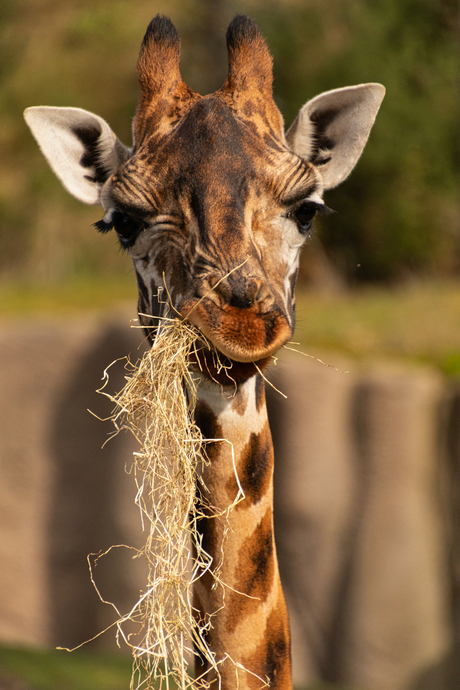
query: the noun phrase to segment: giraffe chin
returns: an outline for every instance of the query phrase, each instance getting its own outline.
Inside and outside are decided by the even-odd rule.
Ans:
[[[235,382],[239,383],[256,374],[268,364],[273,356],[292,336],[291,328],[283,315],[279,312],[259,313],[256,307],[241,309],[228,306],[223,309],[210,300],[196,301],[186,301],[180,309],[181,315],[200,329],[206,338],[214,345],[221,355],[222,368],[218,372],[211,352],[202,350],[197,357],[197,364],[204,374],[224,385],[230,385]]]
[[[216,366],[215,358],[210,350],[203,349],[192,356],[192,365],[194,369],[221,386],[234,386],[243,383],[253,376],[261,372],[271,362],[271,356],[256,362],[240,362],[224,357],[220,357],[219,367]]]

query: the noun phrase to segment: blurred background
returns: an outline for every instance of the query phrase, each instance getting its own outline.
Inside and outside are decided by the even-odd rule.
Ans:
[[[64,563],[61,546],[71,534],[79,536],[85,578],[87,550],[107,548],[120,531],[130,532],[132,515],[113,527],[123,510],[115,507],[103,479],[87,480],[72,494],[82,470],[79,458],[85,456],[85,473],[95,465],[82,442],[93,434],[79,416],[88,408],[104,367],[136,348],[141,336],[125,332],[135,312],[136,286],[129,258],[119,251],[115,236],[102,237],[90,226],[102,217],[99,208],[83,206],[67,194],[52,174],[24,123],[21,112],[31,105],[79,106],[103,116],[126,144],[131,142],[130,126],[137,100],[135,65],[142,37],[152,16],[161,11],[172,18],[182,36],[182,77],[196,92],[209,93],[220,87],[226,75],[225,30],[234,13],[246,13],[258,22],[274,56],[275,98],[289,127],[302,103],[324,90],[371,81],[383,83],[388,91],[363,155],[349,179],[325,199],[336,213],[317,221],[316,233],[303,252],[298,289],[298,341],[302,350],[351,373],[347,385],[332,383],[318,363],[287,362],[280,375],[289,389],[291,367],[305,371],[304,394],[324,406],[323,430],[354,458],[352,486],[342,504],[354,504],[363,464],[371,463],[378,433],[389,439],[396,423],[395,446],[377,452],[378,465],[365,476],[388,478],[390,458],[409,468],[395,486],[412,477],[411,489],[401,495],[401,505],[409,505],[414,491],[436,516],[409,539],[422,540],[435,573],[427,586],[437,603],[424,621],[411,613],[397,634],[388,633],[389,644],[368,631],[346,637],[340,605],[331,613],[319,612],[316,632],[323,641],[314,652],[312,627],[296,621],[298,686],[387,690],[449,690],[460,687],[460,676],[443,662],[458,648],[458,529],[457,466],[460,424],[457,377],[460,373],[459,7],[456,0],[73,0],[1,0],[0,9],[0,343],[2,349],[0,466],[3,479],[2,531],[7,535],[3,561],[6,580],[26,606],[19,617],[6,588],[0,598],[0,642],[35,646],[72,645],[89,631],[75,625],[73,634],[55,622],[83,611],[70,573],[73,555]],[[43,525],[43,591],[31,604],[24,595],[35,566],[16,552],[20,520]],[[26,663],[7,649],[0,653],[0,688],[75,687],[54,669],[56,681],[18,678],[14,669]],[[356,534],[366,528],[365,497],[379,495],[381,483],[368,483],[359,513],[337,513],[333,533],[346,553],[343,543],[363,546]],[[342,573],[332,588],[338,601],[357,581],[346,554],[335,568]],[[414,557],[400,601],[406,600],[425,561]],[[325,483],[324,506],[308,523],[325,521],[335,470]],[[292,454],[310,456],[315,430],[297,442]],[[98,488],[106,492],[101,504],[112,517],[102,524],[96,509]],[[293,526],[279,498],[281,536]],[[430,627],[432,641],[416,641],[412,632],[422,626]],[[375,432],[390,397],[395,401],[383,431]],[[95,598],[84,615],[94,618],[90,634],[100,626]],[[377,522],[368,543],[396,527]],[[327,422],[339,399],[342,403],[336,432]],[[330,447],[317,452],[319,468],[336,455]],[[331,560],[310,539],[308,548],[321,563]],[[63,512],[59,491],[74,502],[72,517]],[[374,515],[394,513],[393,499],[385,499]],[[95,455],[108,432],[94,431]],[[382,609],[403,606],[381,594]],[[399,570],[387,568],[385,578],[399,583]],[[82,505],[89,506],[84,529],[79,521]],[[42,500],[37,514],[27,512],[34,500]],[[47,611],[36,614],[32,627],[26,610]],[[36,536],[26,531],[32,548],[38,549]],[[46,578],[51,565],[63,577]],[[404,445],[412,427],[413,450]],[[407,420],[398,404],[407,398]],[[49,597],[61,606],[50,614]],[[399,648],[407,651],[391,666]],[[379,646],[386,663],[376,662]],[[14,474],[21,459],[21,482]],[[390,558],[385,551],[381,561],[387,567]],[[309,597],[332,597],[310,591]],[[111,453],[103,465],[109,473]],[[106,687],[118,687],[111,676]],[[120,447],[112,457],[129,451]],[[294,593],[293,606],[302,609]],[[293,435],[292,421],[284,423]],[[275,431],[282,446],[282,430]]]
[[[458,3],[454,0],[392,0],[371,2],[364,0],[263,0],[176,0],[160,1],[96,0],[67,3],[50,0],[3,0],[1,6],[1,168],[0,227],[2,246],[0,274],[3,283],[18,281],[48,284],[94,276],[120,276],[120,259],[87,227],[98,218],[98,210],[83,208],[64,193],[45,166],[20,115],[25,107],[38,104],[76,105],[104,116],[125,143],[131,143],[130,125],[137,99],[135,61],[146,25],[157,11],[169,13],[180,28],[183,50],[182,73],[193,89],[206,94],[220,87],[226,75],[225,29],[235,12],[246,12],[258,21],[275,58],[275,97],[289,127],[302,103],[323,90],[374,80],[387,86],[387,95],[363,157],[348,183],[328,195],[328,203],[341,215],[322,219],[314,252],[304,252],[303,280],[316,284],[335,281],[346,287],[370,282],[392,284],[429,278],[454,278],[460,272],[458,93]]]

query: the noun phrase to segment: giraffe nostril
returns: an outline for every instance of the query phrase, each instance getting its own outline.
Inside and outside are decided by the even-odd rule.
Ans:
[[[260,279],[254,280],[255,286],[254,302],[260,302],[271,296],[270,295],[270,292],[264,281]]]
[[[238,309],[247,309],[253,305],[253,301],[245,294],[237,294],[233,293],[229,302],[229,305]]]
[[[221,280],[218,275],[210,275],[207,280],[210,289],[214,289],[219,286],[218,285]]]
[[[262,301],[269,293],[267,288],[263,280],[256,278],[248,278],[250,279],[235,281],[232,285],[232,295],[230,301],[230,305],[241,309],[248,308]]]
[[[247,309],[269,298],[271,294],[264,281],[260,278],[239,276],[219,276],[215,274],[210,274],[202,282],[198,291],[199,297],[206,297],[214,301],[218,300],[222,306],[228,305],[240,309]]]

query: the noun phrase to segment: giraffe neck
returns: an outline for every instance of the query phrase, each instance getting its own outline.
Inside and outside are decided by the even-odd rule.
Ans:
[[[213,587],[214,577],[206,572],[195,584],[195,606],[201,617],[212,614],[208,643],[218,662],[228,657],[220,666],[222,690],[256,690],[269,681],[270,687],[279,690],[291,690],[290,643],[288,618],[278,570],[273,531],[273,473],[274,455],[266,408],[264,383],[261,376],[257,374],[238,386],[236,392],[206,381],[200,386],[195,418],[205,438],[226,440],[210,442],[206,446],[209,463],[203,470],[204,485],[203,496],[221,516],[201,519],[199,529],[203,537],[203,548],[213,557],[213,568],[220,568],[220,577],[225,586]],[[232,510],[225,512],[237,496],[241,486],[245,496]],[[206,666],[197,661],[197,675],[204,673]]]

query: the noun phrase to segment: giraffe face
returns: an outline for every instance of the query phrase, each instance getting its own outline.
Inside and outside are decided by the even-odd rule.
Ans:
[[[132,256],[138,280],[140,319],[150,337],[160,317],[177,315],[194,323],[225,356],[254,372],[253,362],[265,363],[291,336],[294,328],[294,289],[300,249],[307,238],[314,213],[325,210],[322,192],[346,179],[362,152],[385,91],[379,84],[364,84],[323,93],[305,104],[286,135],[272,92],[272,58],[256,24],[246,17],[236,16],[227,30],[229,72],[222,89],[207,97],[196,94],[182,81],[179,69],[180,39],[171,21],[158,15],[152,21],[143,40],[137,66],[140,96],[133,124],[134,148],[125,148],[102,118],[80,109],[39,107],[27,109],[25,118],[56,174],[71,193],[83,202],[103,205],[105,218],[96,224],[100,231],[116,230],[122,245]]]
[[[294,288],[300,249],[305,241],[313,215],[320,206],[321,179],[312,165],[287,148],[281,116],[272,98],[272,59],[256,25],[246,18],[238,18],[230,25],[227,37],[229,56],[229,74],[223,88],[211,96],[201,97],[183,83],[178,69],[179,39],[173,25],[159,18],[153,21],[144,39],[138,64],[141,95],[134,123],[135,147],[132,157],[107,180],[102,195],[106,225],[112,224],[133,258],[138,280],[140,317],[147,330],[152,324],[152,318],[173,312],[195,324],[223,355],[237,362],[259,362],[270,357],[291,337],[294,327]]]
[[[168,132],[154,132],[145,138],[134,154],[106,183],[102,197],[106,223],[112,223],[133,259],[138,279],[140,297],[139,308],[144,326],[152,325],[149,316],[162,315],[170,302],[175,311],[199,327],[224,355],[239,362],[253,362],[269,357],[292,336],[294,324],[294,288],[300,250],[308,235],[312,217],[321,205],[321,179],[312,165],[290,151],[282,138],[269,130],[262,136],[250,120],[235,114],[220,93],[195,102],[185,117]]]

